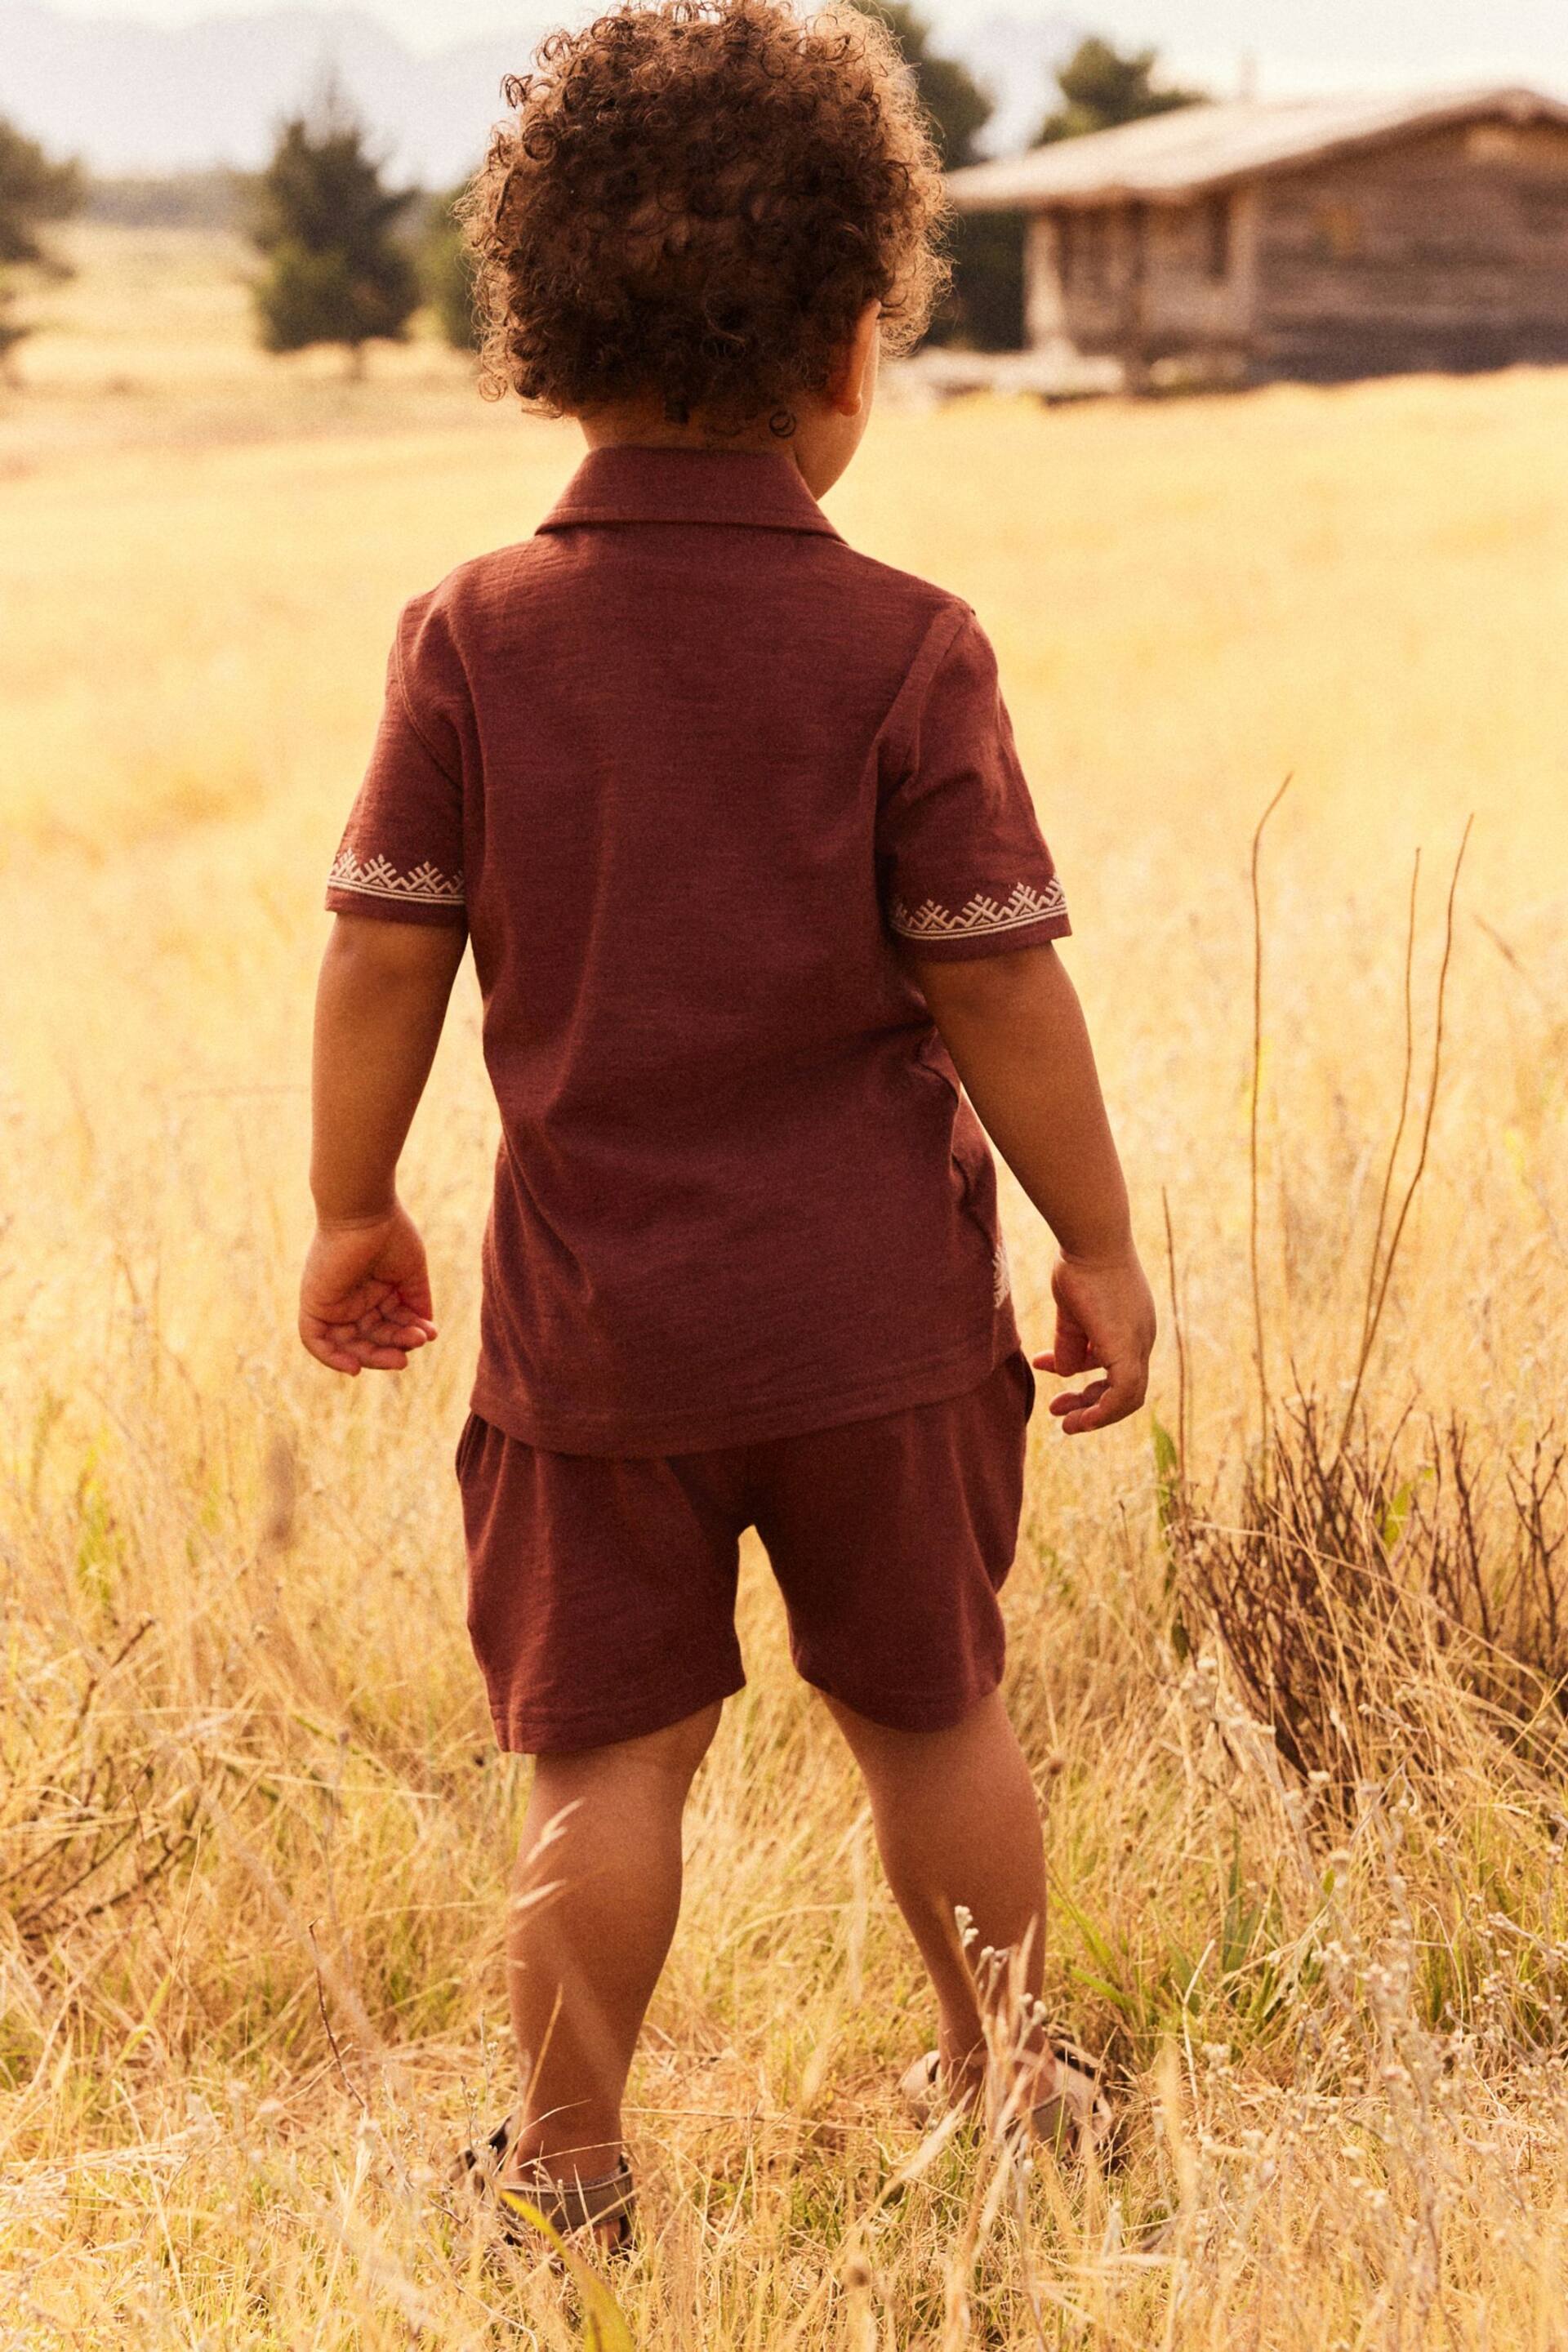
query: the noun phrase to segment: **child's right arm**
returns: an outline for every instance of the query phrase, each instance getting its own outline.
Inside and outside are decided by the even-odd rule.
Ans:
[[[979,1118],[1030,1199],[1050,1226],[1061,1249],[1053,1277],[1057,1323],[1054,1349],[1034,1361],[1061,1378],[1098,1368],[1104,1376],[1081,1392],[1058,1395],[1050,1407],[1068,1435],[1100,1428],[1131,1414],[1144,1401],[1156,1322],[1152,1298],[1133,1243],[1126,1188],[1102,1097],[1090,1042],[1076,992],[1052,945],[962,960],[908,960]]]
[[[317,996],[312,1082],[313,1126],[310,1179],[319,1220],[302,1277],[299,1328],[305,1349],[329,1368],[353,1377],[363,1370],[401,1370],[413,1351],[436,1337],[423,1244],[395,1192],[398,1159],[430,1069],[467,935],[461,926],[412,924],[338,915],[323,960]]]

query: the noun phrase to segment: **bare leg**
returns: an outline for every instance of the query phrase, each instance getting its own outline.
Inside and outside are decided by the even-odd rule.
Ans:
[[[928,1969],[939,2002],[939,2047],[944,2073],[955,2084],[980,2077],[985,2059],[983,2021],[953,1916],[960,1905],[972,1915],[979,1946],[1024,1954],[1021,1991],[1037,1998],[1041,1981],[1046,1900],[1043,1836],[1034,1783],[999,1696],[994,1694],[951,1729],[930,1734],[898,1731],[877,1725],[834,1700],[827,1701],[866,1780],[880,1854],[892,1891]],[[1052,2066],[1044,2053],[1035,2095],[1048,2094]]]
[[[509,1937],[509,1982],[512,2021],[527,2088],[513,2163],[517,2168],[542,2158],[558,2179],[595,2179],[613,2171],[621,2158],[621,2101],[637,2036],[678,1922],[681,1887],[681,1822],[689,1785],[717,1727],[721,1708],[717,1704],[658,1734],[591,1751],[539,1757],[514,1878]]]

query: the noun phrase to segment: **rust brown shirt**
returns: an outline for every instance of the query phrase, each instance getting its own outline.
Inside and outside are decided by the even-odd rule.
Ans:
[[[1061,891],[1021,773],[988,640],[962,600],[849,549],[784,455],[620,447],[591,453],[534,538],[465,564],[402,614],[377,744],[332,869],[327,904],[341,913],[468,926],[484,1002],[484,1048],[503,1127],[486,1264],[477,1412],[517,1439],[561,1452],[659,1455],[749,1442],[896,1411],[977,1385],[1016,1343],[989,1150],[901,953],[967,958],[1053,940],[1069,929]]]

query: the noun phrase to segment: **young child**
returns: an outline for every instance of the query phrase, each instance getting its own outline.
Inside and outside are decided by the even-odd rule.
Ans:
[[[1058,1239],[1053,1375],[1098,1375],[1050,1406],[1069,1435],[1106,1427],[1141,1404],[1155,1323],[1083,1020],[1053,945],[1069,928],[978,621],[960,598],[851,551],[817,503],[848,465],[870,415],[879,350],[918,336],[941,282],[942,178],[910,78],[883,29],[848,8],[805,19],[782,0],[651,0],[545,42],[468,201],[490,380],[581,425],[589,453],[534,537],[463,565],[401,616],[378,740],[332,872],[315,1041],[314,1237],[302,1279],[301,1338],[334,1371],[397,1370],[436,1336],[424,1250],[394,1182],[466,941],[472,940],[503,1138],[485,1251],[481,1362],[457,1460],[469,1550],[469,1622],[501,1747],[537,1758],[510,1919],[509,1977],[524,2097],[491,2146],[495,2178],[573,2228],[622,2229],[630,2201],[619,2105],[640,2025],[678,1919],[683,1801],[742,1668],[732,1625],[739,1537],[756,1527],[788,1607],[795,1664],[830,1709],[866,1779],[886,1873],[934,1986],[940,2037],[910,2088],[969,2097],[985,2063],[981,2000],[954,1926],[959,1906],[1030,1995],[1041,1981],[1043,1841],[1030,1774],[1002,1708],[999,1591],[1014,1557],[1033,1379],[1014,1325],[986,1130]],[[1094,2095],[1036,2031],[1020,2040],[1016,2104],[1052,2130]]]

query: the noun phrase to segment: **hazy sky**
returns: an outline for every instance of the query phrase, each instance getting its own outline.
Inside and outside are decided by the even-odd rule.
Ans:
[[[929,13],[946,28],[1007,16],[1089,25],[1121,40],[1158,44],[1172,68],[1204,75],[1218,86],[1233,83],[1239,60],[1250,54],[1258,61],[1264,90],[1369,83],[1431,83],[1475,77],[1527,79],[1568,90],[1568,0],[930,0]],[[374,16],[416,47],[430,48],[506,27],[509,10],[495,0],[365,0],[340,8],[321,0],[329,13]],[[79,17],[170,24],[269,13],[266,0],[54,0],[55,6]],[[515,13],[519,22],[538,23],[541,0],[530,0]],[[568,21],[587,13],[581,0],[562,0],[561,17]]]

